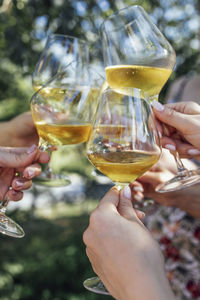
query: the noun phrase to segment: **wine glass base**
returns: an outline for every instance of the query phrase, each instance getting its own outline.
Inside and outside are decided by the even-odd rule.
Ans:
[[[48,176],[46,173],[42,172],[42,173],[33,179],[34,184],[43,186],[54,187],[62,187],[67,186],[72,183],[71,182],[68,176],[64,175],[56,174],[52,174]]]
[[[25,234],[24,231],[20,225],[19,225],[14,221],[10,218],[5,215],[5,214],[1,212],[0,215],[0,232],[3,234],[17,238],[21,238],[24,237]]]
[[[156,190],[156,192],[162,193],[180,190],[186,188],[195,184],[198,182],[200,182],[200,174],[198,174],[197,170],[192,170],[187,172],[186,172],[181,175],[178,175],[172,178],[172,179],[165,183],[163,183],[157,186],[155,190]]]
[[[99,277],[93,277],[88,279],[83,282],[84,287],[90,291],[94,292],[94,293],[106,295],[110,295],[109,293],[106,289],[104,285],[100,279]]]

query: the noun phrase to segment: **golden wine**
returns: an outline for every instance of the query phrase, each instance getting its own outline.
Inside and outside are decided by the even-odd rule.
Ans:
[[[39,137],[46,142],[51,145],[57,145],[55,146],[64,145],[78,144],[81,143],[86,142],[89,136],[91,129],[91,124],[87,123],[85,124],[81,123],[81,124],[76,123],[68,124],[53,124],[55,123],[48,124],[44,122],[35,122]]]
[[[122,88],[136,88],[140,89],[145,92],[150,96],[158,95],[171,74],[172,70],[171,69],[146,66],[134,65],[116,65],[114,66],[110,66],[105,68],[108,85],[114,89],[120,93],[123,93]]]
[[[64,99],[67,95],[71,95],[71,94],[75,93],[75,89],[74,91],[72,90],[70,91],[69,89],[62,87],[61,88],[57,87],[50,87],[46,86],[48,87],[43,87],[39,92],[44,98],[45,99],[51,99],[59,101]],[[37,91],[43,86],[36,86],[35,85],[34,90]],[[80,95],[80,91],[77,90],[77,94],[79,92]]]
[[[98,153],[88,153],[88,158],[97,169],[112,180],[113,182],[124,183],[128,184],[143,174],[153,166],[159,159],[160,153],[152,153],[133,150],[135,151],[112,152],[102,153],[104,152]]]

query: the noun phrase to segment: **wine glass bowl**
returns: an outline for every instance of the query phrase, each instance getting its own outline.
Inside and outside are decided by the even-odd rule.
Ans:
[[[38,90],[52,78],[57,74],[63,70],[73,61],[79,61],[79,65],[81,64],[85,64],[89,62],[89,52],[87,43],[83,40],[72,36],[56,34],[52,34],[48,36],[46,44],[44,49],[34,71],[32,78],[32,83],[36,92]]]
[[[109,86],[119,91],[124,87],[131,87],[138,88],[145,92],[147,92],[152,99],[157,99],[160,92],[170,75],[174,66],[176,58],[175,52],[169,43],[141,6],[135,5],[124,9],[123,9],[105,19],[100,28],[100,31],[102,40],[104,61],[107,79]]]
[[[39,144],[44,150],[51,146],[58,146],[65,145],[82,143],[86,141],[90,131],[91,126],[89,122],[89,109],[86,104],[85,101],[88,96],[89,92],[89,87],[80,87],[79,85],[78,89],[69,88],[61,91],[63,92],[60,94],[60,90],[49,94],[43,93],[42,89],[37,92],[31,99],[31,108],[33,119],[37,129],[39,137]],[[57,99],[59,96],[59,102]],[[62,96],[62,101],[61,98],[61,94]]]
[[[87,143],[87,154],[89,159],[96,168],[111,179],[115,183],[121,185],[126,185],[147,171],[152,165],[156,163],[160,155],[160,149],[159,140],[154,122],[154,119],[151,107],[147,99],[141,98],[142,93],[139,89],[125,88],[122,95],[113,90],[109,89],[102,93],[102,97],[97,111],[93,128],[89,139]]]
[[[74,70],[72,76],[70,73],[71,68],[67,68],[72,61],[76,64],[76,70],[78,74],[88,63],[89,59],[89,53],[88,46],[86,42],[78,38],[65,35],[53,34],[48,37],[45,47],[37,64],[34,72],[32,78],[32,83],[35,91],[40,90],[40,93],[42,93],[44,98],[52,97],[52,93],[55,93],[55,97],[57,98],[57,101],[62,100],[63,96],[63,82],[60,86],[60,81],[61,75],[58,75],[65,69],[64,75],[68,84],[70,81],[74,82]],[[70,181],[69,177],[63,174],[57,174],[53,172],[48,162],[43,169],[42,173],[33,180],[37,184],[54,187],[70,185]],[[49,153],[51,157],[51,151],[49,148]],[[41,89],[42,86],[45,89]]]

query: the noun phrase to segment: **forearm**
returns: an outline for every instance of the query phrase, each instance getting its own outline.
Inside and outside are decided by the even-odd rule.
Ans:
[[[147,300],[145,299],[152,300],[174,300],[175,298],[165,274],[164,275],[164,271],[157,272],[156,273],[154,269],[149,272],[148,273],[147,268],[145,268],[142,273],[137,278],[137,282],[135,281],[128,289],[127,287],[127,292],[125,296],[120,297],[119,300]]]

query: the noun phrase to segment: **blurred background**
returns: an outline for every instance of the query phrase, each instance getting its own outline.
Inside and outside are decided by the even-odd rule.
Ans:
[[[9,205],[8,213],[24,228],[26,235],[23,239],[18,240],[7,237],[1,236],[0,259],[0,300],[61,300],[104,299],[105,296],[95,295],[85,290],[82,285],[83,280],[94,275],[85,253],[85,249],[82,239],[82,234],[88,223],[90,211],[97,205],[98,201],[112,184],[102,176],[93,176],[92,167],[87,160],[84,154],[84,147],[62,147],[53,155],[52,166],[54,170],[68,173],[73,182],[70,186],[61,188],[46,188],[33,186],[31,190],[26,192],[23,200],[18,203]],[[143,6],[173,46],[177,55],[177,62],[173,73],[161,93],[159,101],[163,101],[168,85],[176,78],[189,72],[194,73],[200,73],[200,46],[199,37],[200,19],[199,15],[200,7],[200,0],[145,0],[141,1],[125,0],[90,0],[86,1],[70,0],[0,0],[0,121],[6,121],[25,111],[29,111],[29,101],[33,92],[31,79],[34,68],[39,58],[49,33],[58,33],[76,36],[86,40],[90,43],[91,58],[94,64],[102,65],[101,55],[101,44],[98,33],[99,27],[103,20],[115,11],[129,5],[139,4]]]

